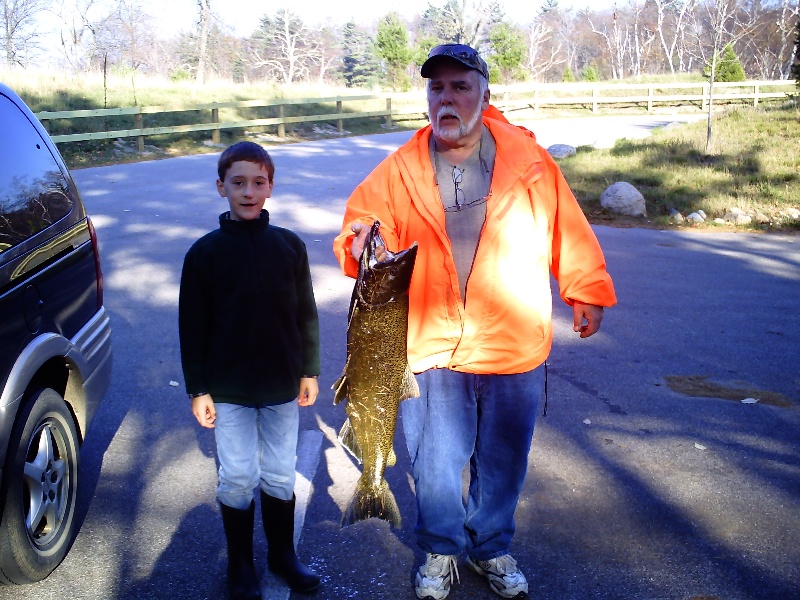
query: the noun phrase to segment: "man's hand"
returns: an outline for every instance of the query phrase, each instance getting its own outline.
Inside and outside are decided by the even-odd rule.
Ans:
[[[603,317],[604,311],[604,307],[579,302],[575,301],[573,305],[574,319],[573,331],[580,332],[580,338],[585,338],[589,337],[598,331]]]
[[[300,384],[299,393],[297,398],[299,406],[312,406],[315,402],[319,391],[317,378],[300,378]]]
[[[353,223],[350,228],[356,235],[351,245],[351,254],[356,261],[360,261],[371,227],[362,223]],[[378,262],[383,262],[387,256],[386,251],[384,246],[378,246],[376,249],[375,257]]]
[[[216,412],[214,403],[210,394],[206,394],[192,399],[192,411],[198,422],[203,428],[213,428],[215,427],[214,423],[216,418]]]

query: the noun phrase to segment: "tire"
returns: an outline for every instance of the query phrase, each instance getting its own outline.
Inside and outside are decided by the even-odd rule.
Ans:
[[[0,579],[3,583],[20,584],[32,583],[44,579],[57,567],[67,554],[75,535],[75,518],[78,483],[79,451],[78,437],[73,417],[62,397],[52,389],[44,388],[29,396],[17,415],[9,443],[2,490],[6,498],[0,529]]]

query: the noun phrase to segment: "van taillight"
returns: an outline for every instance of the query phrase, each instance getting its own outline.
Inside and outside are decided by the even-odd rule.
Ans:
[[[104,296],[103,289],[103,276],[101,266],[98,240],[94,226],[90,218],[87,215],[87,223],[93,248],[97,285],[97,309],[102,308]]]

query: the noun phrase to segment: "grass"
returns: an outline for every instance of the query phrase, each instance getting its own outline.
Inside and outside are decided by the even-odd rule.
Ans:
[[[776,229],[800,231],[800,221],[787,217],[787,211],[800,208],[800,106],[789,103],[780,107],[729,109],[715,115],[712,122],[713,142],[711,152],[705,153],[707,125],[706,121],[658,130],[650,137],[643,140],[621,140],[611,149],[580,148],[574,156],[560,161],[560,166],[586,213],[595,223],[619,220],[600,206],[600,195],[612,182],[627,181],[645,196],[648,218],[631,221],[642,225],[675,226],[670,216],[670,208],[685,215],[702,209],[708,217],[705,227],[719,226],[712,219],[722,217],[733,207],[755,215],[750,229]]]
[[[621,225],[672,227],[670,208],[685,214],[702,209],[710,218],[703,227],[717,226],[712,222],[734,207],[759,215],[750,228],[800,231],[800,222],[785,217],[785,210],[800,207],[800,111],[796,102],[779,106],[763,103],[763,108],[727,107],[713,116],[713,151],[705,153],[706,121],[656,131],[651,137],[637,141],[621,141],[612,149],[579,148],[576,155],[558,162],[588,217],[594,222]],[[116,74],[104,81],[101,75],[75,77],[27,70],[1,73],[2,80],[16,90],[35,112],[142,105],[172,107],[206,103],[284,97],[327,97],[371,94],[365,90],[347,90],[316,85],[282,87],[271,83],[237,84],[212,81],[199,88],[188,82],[174,82]],[[146,154],[135,153],[135,139],[59,144],[68,166],[76,168],[206,152],[217,152],[221,147],[209,145],[210,131],[185,134],[146,137]],[[334,123],[286,125],[286,138],[278,138],[275,127],[221,131],[221,146],[246,136],[273,144],[288,143],[337,135]],[[646,199],[648,219],[622,219],[605,211],[598,202],[603,191],[615,181],[626,181],[637,187]],[[127,115],[93,119],[51,121],[49,125],[52,134],[132,128],[132,118]],[[210,121],[210,115],[174,112],[161,115],[144,115],[146,128]],[[278,117],[276,107],[221,109],[221,121]],[[344,120],[345,136],[385,132],[379,118]],[[285,106],[285,115],[335,113],[332,103]],[[393,108],[416,110],[424,107],[420,92],[393,96]],[[385,109],[384,99],[345,103],[344,110],[364,111]],[[416,129],[426,123],[415,117],[393,122],[396,128]],[[642,114],[641,108],[627,108],[622,112]],[[536,112],[537,118],[547,118],[548,110]],[[570,114],[580,115],[581,110],[570,110]],[[617,114],[608,107],[601,112]]]

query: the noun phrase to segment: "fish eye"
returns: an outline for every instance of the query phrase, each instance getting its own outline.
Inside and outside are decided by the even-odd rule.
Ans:
[[[397,267],[391,267],[390,270],[390,274],[394,276],[396,276],[398,272],[398,271]]]

